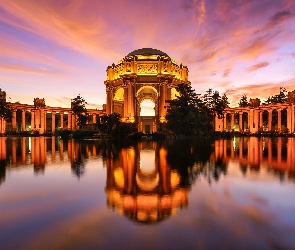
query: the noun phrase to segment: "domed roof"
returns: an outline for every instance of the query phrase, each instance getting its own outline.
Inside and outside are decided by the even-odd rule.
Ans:
[[[167,54],[159,50],[152,48],[143,48],[135,50],[131,52],[126,56],[142,55],[157,55],[169,57]]]

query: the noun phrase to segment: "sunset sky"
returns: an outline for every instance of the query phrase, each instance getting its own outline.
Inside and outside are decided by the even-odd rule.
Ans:
[[[6,91],[12,102],[18,101],[22,103],[33,104],[34,97],[45,98],[47,106],[70,107],[70,100],[79,94],[87,100],[90,108],[100,108],[106,101],[104,81],[106,77],[106,68],[113,63],[116,63],[133,50],[146,47],[159,49],[166,53],[179,64],[188,66],[190,80],[195,91],[202,94],[210,87],[229,97],[230,106],[234,107],[244,93],[250,98],[258,97],[264,100],[269,96],[279,93],[279,87],[285,87],[288,91],[295,90],[295,0],[146,0],[107,0],[0,0],[0,88]]]

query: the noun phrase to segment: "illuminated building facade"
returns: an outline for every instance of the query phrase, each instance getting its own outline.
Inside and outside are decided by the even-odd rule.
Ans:
[[[166,100],[170,100],[174,98],[177,93],[175,88],[178,84],[183,83],[191,84],[188,80],[188,68],[181,64],[179,65],[165,53],[159,50],[150,48],[143,48],[131,52],[115,65],[107,67],[107,78],[105,82],[107,96],[106,109],[106,113],[110,114],[115,112],[121,114],[123,122],[134,123],[138,124],[138,131],[147,132],[156,132],[159,128],[161,123],[165,122],[166,108]],[[151,100],[154,104],[155,116],[144,117],[140,115],[141,105],[144,100]]]

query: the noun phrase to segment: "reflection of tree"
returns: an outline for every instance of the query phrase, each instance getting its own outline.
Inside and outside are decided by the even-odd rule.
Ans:
[[[71,167],[72,171],[78,178],[79,180],[85,173],[85,168],[84,164],[85,158],[87,158],[86,144],[81,142],[75,142],[74,145],[73,157],[71,160]]]
[[[6,178],[6,159],[2,159],[1,161],[0,159],[0,186],[3,182],[4,184],[4,182]]]
[[[168,153],[167,156],[167,161],[171,166],[172,169],[177,169],[181,176],[181,185],[189,185],[201,176],[205,177],[210,184],[213,180],[217,182],[222,174],[226,175],[227,171],[227,165],[224,159],[220,157],[216,159],[210,159],[214,149],[211,143],[207,141],[193,141],[181,140],[180,141],[176,141],[167,144]]]

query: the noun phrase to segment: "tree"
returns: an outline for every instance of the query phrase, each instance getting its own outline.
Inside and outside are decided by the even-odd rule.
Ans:
[[[239,107],[247,107],[251,104],[248,102],[247,96],[245,94],[243,95],[242,96],[239,102]]]
[[[118,127],[121,122],[120,123],[121,117],[122,116],[118,113],[112,113],[112,114],[100,116],[97,120],[97,125],[99,129],[102,133],[110,134]]]
[[[12,120],[12,116],[13,116],[12,112],[12,108],[8,105],[10,104],[6,102],[6,94],[4,90],[3,92],[1,88],[0,87],[0,92],[1,96],[0,101],[0,117],[5,119],[5,120],[9,122],[10,121]]]
[[[285,88],[281,87],[280,86],[280,90],[279,94],[272,96],[267,98],[267,100],[265,100],[263,104],[270,104],[283,103],[287,102],[288,98],[287,99],[287,94],[286,94],[287,92]]]
[[[169,105],[167,111],[166,119],[167,121],[166,127],[174,133],[177,134],[184,134],[188,135],[199,134],[205,134],[210,133],[213,129],[213,120],[216,115],[219,117],[223,117],[223,111],[225,107],[227,107],[228,103],[226,95],[220,96],[218,91],[213,91],[211,89],[203,96],[196,94],[194,89],[190,85],[184,84],[179,84],[176,88],[179,94],[174,100],[170,100],[166,101]]]
[[[71,107],[74,114],[77,115],[77,122],[79,126],[85,125],[87,121],[87,112],[86,105],[87,103],[84,98],[80,96],[80,93],[77,97],[71,100]]]

